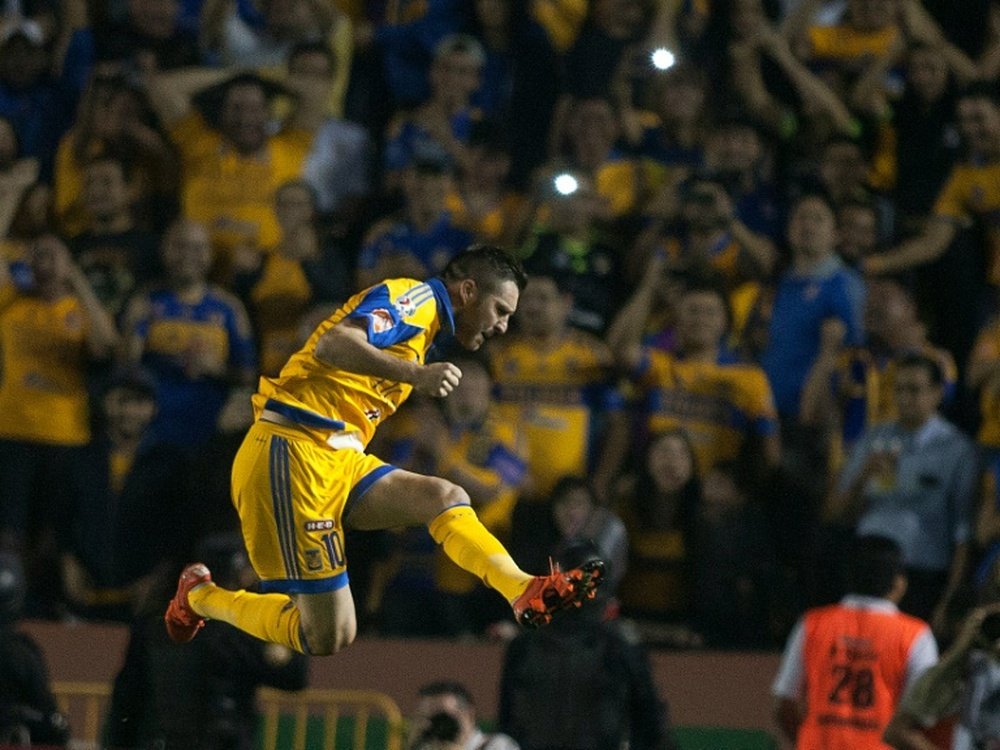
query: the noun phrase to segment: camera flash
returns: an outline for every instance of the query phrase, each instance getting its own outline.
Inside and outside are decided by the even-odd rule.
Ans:
[[[651,54],[651,61],[654,67],[658,70],[664,71],[669,69],[674,65],[676,60],[675,56],[670,50],[661,47],[654,50]]]
[[[577,191],[579,184],[576,178],[572,174],[564,173],[555,177],[554,182],[555,189],[560,195],[567,196],[571,195]]]

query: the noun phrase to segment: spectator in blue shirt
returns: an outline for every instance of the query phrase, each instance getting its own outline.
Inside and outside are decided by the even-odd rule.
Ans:
[[[978,462],[974,443],[938,413],[943,393],[943,372],[936,360],[921,354],[909,354],[898,360],[894,385],[894,398],[898,419],[872,427],[862,437],[840,475],[825,509],[828,520],[855,525],[856,534],[878,534],[894,539],[901,547],[910,587],[900,606],[903,611],[930,621],[939,633],[945,624],[948,606],[964,582],[970,563],[973,511],[978,479]]]
[[[199,224],[183,220],[175,223],[166,234],[162,250],[162,263],[166,277],[163,283],[133,297],[127,309],[123,326],[126,343],[124,355],[130,364],[140,364],[148,369],[156,379],[158,412],[151,426],[151,441],[195,450],[205,445],[214,433],[217,420],[233,385],[250,384],[256,372],[254,345],[246,311],[235,296],[207,282],[212,255],[207,229]]]
[[[779,413],[784,418],[797,418],[802,389],[808,373],[820,350],[820,335],[824,321],[830,318],[840,319],[846,327],[845,341],[850,345],[861,344],[864,288],[861,278],[841,261],[835,250],[837,238],[835,214],[827,200],[818,194],[807,194],[799,199],[791,210],[787,237],[792,253],[792,266],[780,279],[775,297],[768,344],[763,356],[762,363],[770,381]]]
[[[22,155],[39,159],[42,180],[50,179],[54,156],[60,138],[72,122],[85,74],[68,63],[64,65],[64,76],[55,79],[49,71],[52,64],[41,28],[32,22],[23,22],[7,29],[0,36],[0,115],[9,119],[14,128]]]
[[[385,167],[392,177],[414,160],[422,148],[436,147],[445,151],[459,168],[463,167],[467,160],[466,147],[471,136],[473,123],[479,119],[479,113],[471,104],[471,98],[481,85],[481,74],[486,58],[484,48],[474,37],[464,34],[455,34],[442,39],[435,49],[429,72],[430,96],[419,108],[398,119],[390,127],[385,149]]]
[[[369,234],[358,260],[358,288],[367,287],[384,278],[406,276],[422,279],[440,272],[450,259],[473,241],[472,235],[454,225],[451,215],[444,207],[451,180],[447,158],[442,154],[434,155],[428,154],[412,164],[403,172],[403,187],[405,198],[405,208],[401,218],[386,220],[375,225]]]

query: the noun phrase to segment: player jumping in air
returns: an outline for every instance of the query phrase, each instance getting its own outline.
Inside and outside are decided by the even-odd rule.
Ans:
[[[451,559],[508,598],[518,622],[533,628],[547,623],[554,613],[592,596],[605,570],[599,561],[577,569],[534,577],[520,570],[503,546],[479,521],[464,490],[451,482],[402,470],[363,452],[379,423],[397,409],[412,392],[445,398],[457,385],[463,373],[450,362],[425,363],[425,356],[440,330],[449,329],[464,348],[476,351],[488,338],[505,332],[526,280],[520,265],[496,247],[476,246],[453,259],[439,277],[424,282],[407,278],[390,279],[357,294],[315,330],[303,348],[290,359],[277,378],[262,378],[253,402],[256,418],[235,458],[232,473],[232,497],[241,520],[246,547],[264,593],[225,590],[213,584],[207,567],[197,562],[185,567],[164,618],[169,635],[179,643],[191,640],[207,619],[221,620],[262,639],[315,655],[328,655],[352,643],[356,632],[356,614],[349,586],[343,540],[345,526],[367,530],[422,524]]]

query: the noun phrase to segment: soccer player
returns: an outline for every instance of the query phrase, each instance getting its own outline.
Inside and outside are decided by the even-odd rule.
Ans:
[[[554,612],[593,596],[604,567],[598,560],[569,571],[534,577],[520,570],[505,549],[479,521],[464,490],[449,481],[404,471],[363,452],[378,425],[413,392],[444,398],[458,385],[462,372],[451,362],[424,363],[435,336],[444,328],[466,349],[477,350],[487,338],[504,333],[526,281],[523,270],[503,252],[491,246],[476,246],[453,259],[439,276],[424,282],[408,278],[389,279],[356,295],[319,326],[276,378],[262,378],[254,402],[256,418],[234,461],[232,491],[251,561],[261,580],[262,594],[226,590],[212,584],[209,570],[199,562],[185,567],[165,616],[168,633],[178,643],[192,639],[207,618],[222,620],[264,640],[280,643],[303,653],[326,656],[352,643],[357,619],[348,581],[343,542],[345,525],[368,530],[423,523],[451,559],[507,598],[519,623],[532,627],[548,623]]]

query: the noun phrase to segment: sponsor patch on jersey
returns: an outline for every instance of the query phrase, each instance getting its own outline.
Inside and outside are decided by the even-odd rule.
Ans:
[[[323,567],[322,551],[319,549],[306,549],[305,552],[306,562],[306,566],[309,571],[320,571]]]
[[[304,527],[307,532],[330,530],[336,528],[336,523],[334,520],[324,519],[316,520],[306,522]]]
[[[370,314],[372,321],[372,331],[377,334],[389,331],[394,325],[394,318],[389,310],[383,308],[379,308],[372,311]]]

